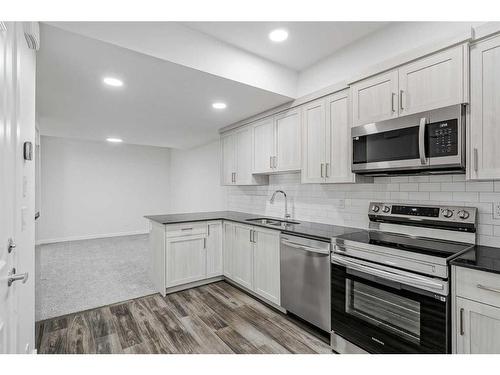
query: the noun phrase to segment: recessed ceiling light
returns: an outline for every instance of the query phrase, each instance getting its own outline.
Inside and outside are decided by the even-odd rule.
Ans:
[[[119,87],[123,86],[123,81],[119,79],[111,77],[104,77],[103,80],[103,82],[107,85],[115,87]]]
[[[119,138],[106,138],[106,141],[113,143],[119,143],[123,142],[123,140]]]
[[[212,105],[213,108],[216,109],[225,109],[227,107],[226,103],[222,102],[214,102]]]
[[[274,42],[281,42],[285,41],[288,37],[288,31],[287,31],[284,29],[275,29],[269,33],[269,39]]]

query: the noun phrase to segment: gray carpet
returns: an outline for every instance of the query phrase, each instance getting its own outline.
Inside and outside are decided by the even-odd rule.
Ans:
[[[66,242],[36,246],[36,320],[42,320],[71,313],[114,303],[155,293],[154,288],[148,277],[149,258],[148,235],[137,235],[99,239]]]

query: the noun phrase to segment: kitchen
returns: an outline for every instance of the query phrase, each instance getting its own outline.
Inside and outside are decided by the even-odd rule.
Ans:
[[[34,288],[32,352],[47,353],[305,354],[500,354],[500,160],[496,145],[500,136],[499,111],[500,24],[496,22],[268,22],[163,22],[159,23],[63,22],[24,22],[30,26],[5,23],[36,43],[36,129],[30,145],[24,145],[24,162],[30,164],[30,146],[39,165],[33,165],[33,207],[40,215],[33,224],[36,260],[31,271],[10,272],[6,289]],[[182,54],[181,41],[190,38],[208,51],[203,61]],[[244,75],[219,63],[230,56],[241,66],[272,74],[273,79],[263,79],[264,74]],[[147,35],[165,39],[167,34],[183,37],[166,39],[172,48],[166,52],[157,38],[146,46]],[[267,39],[265,47],[251,47],[260,33]],[[323,32],[326,45],[307,43]],[[416,39],[411,43],[400,41],[399,35]],[[11,243],[8,255],[20,249]],[[94,111],[81,110],[82,102]]]

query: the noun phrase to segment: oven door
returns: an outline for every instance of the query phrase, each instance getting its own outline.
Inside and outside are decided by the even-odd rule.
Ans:
[[[332,318],[332,331],[350,342],[371,353],[449,353],[449,342],[447,325],[448,307],[448,297],[423,290],[400,277],[396,274],[392,275],[388,272],[366,266],[349,266],[342,261],[337,262],[332,256],[331,274],[332,282],[331,290]]]

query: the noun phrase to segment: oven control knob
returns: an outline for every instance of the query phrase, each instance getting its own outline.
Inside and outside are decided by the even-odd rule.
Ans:
[[[452,217],[453,215],[453,211],[448,209],[443,209],[442,212],[443,217],[448,218]]]
[[[383,208],[383,212],[386,213],[388,213],[390,211],[390,207],[388,206],[384,206]]]
[[[378,207],[380,206],[374,205],[373,205],[371,209],[373,212],[378,212],[380,208]]]
[[[470,215],[468,211],[462,210],[458,212],[458,217],[465,220],[465,219],[469,218]]]

